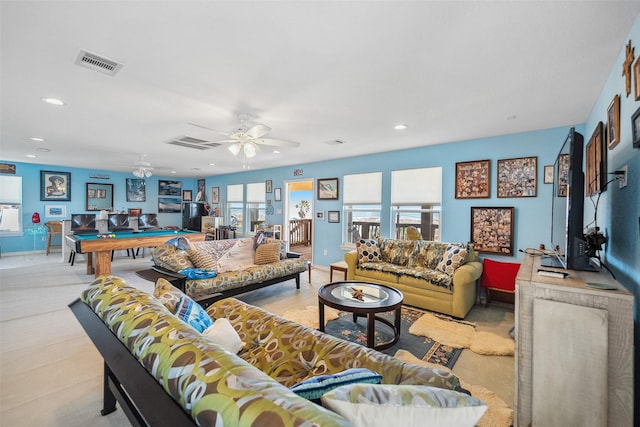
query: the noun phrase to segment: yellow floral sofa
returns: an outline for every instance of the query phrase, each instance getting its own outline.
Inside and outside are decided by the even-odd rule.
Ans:
[[[476,282],[482,275],[482,264],[473,248],[466,244],[437,242],[421,240],[401,240],[380,238],[378,239],[362,239],[356,242],[356,250],[345,254],[344,259],[347,264],[347,279],[377,283],[391,286],[403,292],[405,304],[426,309],[463,319],[476,302]]]
[[[116,410],[116,400],[122,405],[128,417],[145,420],[144,425],[257,426],[343,426],[352,425],[346,418],[294,393],[289,387],[303,380],[319,375],[339,372],[349,368],[367,368],[383,376],[381,384],[423,387],[454,395],[453,406],[460,407],[485,405],[481,401],[453,391],[460,383],[452,373],[406,363],[371,349],[330,336],[287,320],[232,298],[217,301],[207,308],[206,314],[216,323],[225,317],[245,345],[237,354],[232,353],[173,314],[169,309],[175,303],[146,293],[113,276],[102,276],[93,282],[70,307],[104,358],[105,380],[103,415]],[[168,287],[174,289],[178,300],[185,296],[160,278],[155,291],[167,292]],[[406,394],[406,389],[397,389]]]
[[[170,280],[174,285],[203,305],[207,305],[213,301],[295,278],[297,290],[300,286],[300,273],[307,271],[307,261],[298,254],[288,253],[286,241],[265,238],[264,243],[257,245],[254,238],[235,239],[188,242],[185,246],[166,244],[154,248],[153,254],[154,270]],[[190,268],[195,268],[215,272],[215,277],[201,278],[191,278],[180,272]]]

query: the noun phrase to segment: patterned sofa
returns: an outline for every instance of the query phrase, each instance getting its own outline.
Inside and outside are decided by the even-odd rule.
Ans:
[[[389,285],[403,292],[406,304],[457,317],[463,319],[476,302],[476,282],[482,275],[482,264],[473,248],[466,244],[458,243],[448,243],[420,240],[400,240],[380,238],[376,240],[359,240],[356,244],[356,250],[343,255],[348,267],[346,279],[371,282]]]
[[[368,368],[382,375],[382,384],[402,385],[401,391],[412,385],[429,385],[431,390],[443,394],[438,403],[449,400],[448,411],[452,406],[465,410],[481,408],[480,417],[486,408],[481,401],[452,390],[460,385],[458,378],[447,372],[409,364],[362,346],[344,341],[284,319],[232,298],[214,302],[205,313],[217,322],[226,317],[245,346],[235,355],[173,314],[169,309],[175,303],[166,298],[166,292],[172,292],[172,298],[182,300],[185,295],[160,278],[153,296],[145,293],[114,276],[102,276],[92,283],[70,307],[104,358],[104,415],[116,410],[116,399],[129,418],[137,421],[134,425],[281,426],[341,426],[352,425],[347,419],[294,393],[289,387],[301,381],[317,375],[335,373],[351,368]]]
[[[197,242],[189,242],[185,246],[167,244],[156,247],[153,252],[154,270],[184,292],[204,306],[216,300],[295,278],[297,290],[300,286],[300,273],[307,270],[307,261],[296,254],[287,252],[287,241],[266,238],[260,245],[256,245],[256,238],[241,238],[228,240],[216,240]],[[192,268],[196,268],[216,272],[216,276],[207,278],[191,278],[179,272]]]

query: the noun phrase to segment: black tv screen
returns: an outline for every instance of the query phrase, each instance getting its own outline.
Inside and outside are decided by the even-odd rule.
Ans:
[[[132,230],[129,226],[129,219],[128,214],[109,214],[108,221],[108,231],[121,231]]]
[[[159,228],[157,218],[157,214],[153,213],[144,214],[144,213],[139,215],[138,222],[138,229],[141,230]]]
[[[546,258],[541,261],[543,266],[557,267],[576,270],[596,270],[585,253],[585,244],[583,222],[585,193],[583,165],[583,154],[584,140],[582,135],[571,128],[556,158],[554,166],[554,188],[552,194],[552,210],[551,243],[555,256]]]
[[[71,214],[71,231],[82,230],[96,230],[96,214]]]

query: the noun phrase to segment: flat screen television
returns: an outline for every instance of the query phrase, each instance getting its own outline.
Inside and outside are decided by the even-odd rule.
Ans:
[[[142,213],[138,218],[138,229],[141,230],[155,229],[159,228],[157,218],[157,214],[153,213]]]
[[[74,232],[97,232],[96,225],[96,214],[71,214],[71,230]]]
[[[590,257],[586,255],[583,221],[585,193],[583,165],[583,156],[584,140],[582,135],[571,128],[556,158],[554,166],[554,176],[552,196],[552,205],[551,244],[554,252],[553,256],[543,257],[541,262],[542,266],[563,268],[568,269],[594,271],[598,269],[590,263]]]
[[[131,231],[132,229],[129,225],[129,219],[128,214],[109,214],[108,219],[108,231],[112,232],[119,231]]]

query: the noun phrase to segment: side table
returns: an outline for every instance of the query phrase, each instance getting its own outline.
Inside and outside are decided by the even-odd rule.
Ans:
[[[341,261],[330,264],[330,282],[333,282],[333,274],[334,270],[336,271],[340,271],[344,273],[344,279],[342,280],[347,280],[347,271],[348,267],[346,262],[344,261]]]

